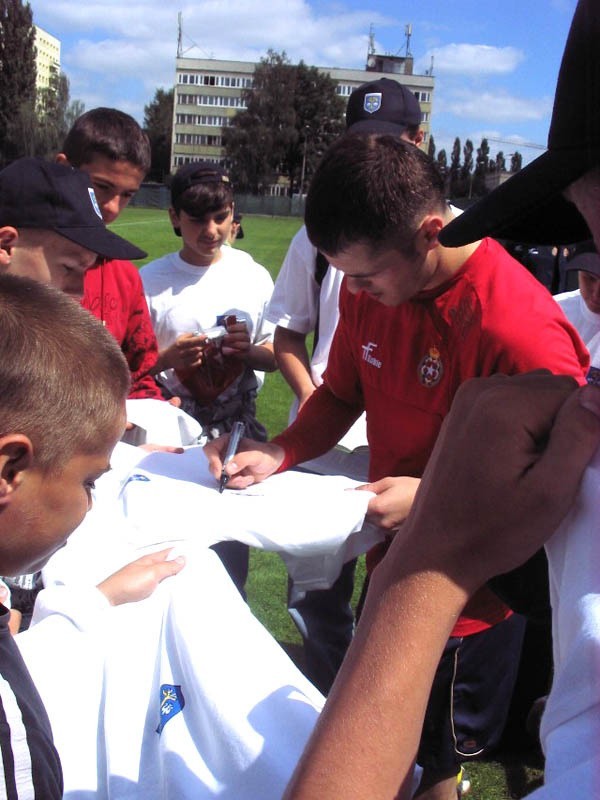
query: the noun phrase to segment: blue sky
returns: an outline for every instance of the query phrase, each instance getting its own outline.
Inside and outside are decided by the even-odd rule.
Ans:
[[[173,85],[178,12],[182,13],[185,50],[189,56],[258,60],[270,48],[286,52],[291,59],[321,66],[365,66],[370,26],[373,26],[377,52],[405,54],[405,24],[412,24],[411,52],[415,60],[415,72],[422,73],[433,64],[435,84],[432,130],[438,150],[444,147],[450,152],[455,135],[463,142],[470,137],[477,148],[483,136],[504,141],[490,143],[493,155],[499,149],[508,155],[518,149],[527,163],[542,152],[524,144],[546,145],[557,74],[576,0],[501,0],[497,4],[486,0],[385,0],[368,4],[357,0],[310,2],[306,0],[182,0],[129,0],[31,0],[35,22],[62,41],[62,66],[71,81],[71,99],[82,99],[87,109],[103,104],[120,108],[142,121],[144,105],[152,99],[156,88]]]

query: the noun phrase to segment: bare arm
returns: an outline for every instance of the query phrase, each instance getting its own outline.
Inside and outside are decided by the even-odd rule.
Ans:
[[[456,619],[470,595],[493,575],[508,571],[528,559],[554,531],[572,504],[584,469],[600,440],[600,393],[589,386],[575,391],[572,379],[535,373],[511,378],[497,377],[468,382],[458,393],[425,472],[412,511],[374,575],[357,633],[318,723],[284,797],[288,800],[336,800],[341,797],[386,800],[409,796],[410,779],[431,684],[443,647]]]
[[[280,371],[299,401],[300,408],[316,388],[312,380],[310,369],[310,361],[306,343],[306,335],[277,325],[275,332],[274,343],[275,355]]]

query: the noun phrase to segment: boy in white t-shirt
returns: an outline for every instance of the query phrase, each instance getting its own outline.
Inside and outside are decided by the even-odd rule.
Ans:
[[[179,396],[184,410],[202,424],[204,441],[208,441],[230,430],[236,421],[244,422],[246,436],[266,440],[266,431],[256,418],[256,396],[264,372],[276,369],[272,340],[274,326],[265,319],[265,310],[272,294],[273,282],[268,272],[245,252],[226,246],[233,218],[233,192],[229,178],[221,166],[208,162],[200,161],[182,166],[172,180],[170,217],[175,233],[183,239],[182,249],[149,263],[140,272],[160,352],[155,371],[166,396]],[[226,566],[239,589],[246,580],[248,548],[234,541],[215,545],[216,552],[234,551],[238,554]]]

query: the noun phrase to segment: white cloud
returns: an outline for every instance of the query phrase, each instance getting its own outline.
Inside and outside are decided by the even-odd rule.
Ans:
[[[525,57],[522,51],[513,47],[496,47],[480,44],[452,44],[433,48],[418,60],[417,68],[424,70],[429,68],[432,56],[434,60],[434,74],[456,74],[473,76],[496,75],[502,75],[512,73]]]
[[[486,91],[462,89],[436,97],[435,112],[450,113],[460,118],[478,119],[496,123],[538,121],[547,117],[552,107],[552,98],[545,98],[538,100],[524,99],[511,95],[505,91]]]

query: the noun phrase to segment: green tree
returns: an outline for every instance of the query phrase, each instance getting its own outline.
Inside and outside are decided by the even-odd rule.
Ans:
[[[506,172],[506,162],[505,157],[503,151],[499,151],[496,156],[495,163],[495,168],[496,172]]]
[[[463,193],[461,189],[461,145],[460,138],[456,137],[454,141],[451,156],[449,171],[449,193],[450,197],[455,197],[459,196]]]
[[[35,35],[32,20],[32,11],[30,5],[19,0],[0,0],[0,162],[5,163],[23,154],[24,143],[31,138],[31,125],[35,112],[36,85],[35,48]]]
[[[436,151],[436,147],[433,135],[430,135],[429,140],[428,147],[428,151],[427,151],[430,158],[435,159]]]
[[[143,127],[150,140],[152,157],[148,179],[162,182],[170,171],[174,98],[174,89],[166,90],[158,87],[152,101],[144,107],[144,122]]]
[[[308,67],[302,62],[293,66],[285,54],[269,50],[267,56],[261,59],[254,72],[253,86],[243,93],[246,109],[235,116],[230,127],[224,129],[224,143],[233,181],[238,188],[256,193],[262,192],[281,175],[288,178],[291,192],[302,191],[326,148],[343,129],[344,102],[336,94],[335,83],[329,76],[321,74],[315,67]]]
[[[522,166],[522,155],[517,151],[511,155],[511,165],[510,169],[511,173],[517,172],[521,170]]]
[[[480,146],[477,150],[477,154],[473,179],[473,193],[476,195],[482,195],[486,193],[485,176],[489,171],[490,161],[489,154],[490,150],[488,141],[486,137],[482,138]]]
[[[472,185],[473,177],[472,173],[473,167],[473,156],[474,148],[471,140],[467,139],[463,148],[463,163],[460,170],[461,188],[461,195],[471,197],[472,193]]]
[[[49,86],[38,90],[36,107],[37,127],[35,135],[35,154],[42,157],[51,158],[60,150],[69,127],[70,113],[70,99],[69,82],[67,76],[56,68],[52,68],[50,77]]]

